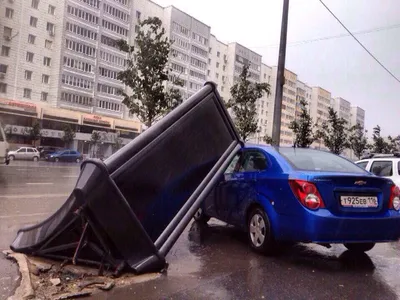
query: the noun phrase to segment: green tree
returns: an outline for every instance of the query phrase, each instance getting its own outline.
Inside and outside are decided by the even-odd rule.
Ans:
[[[368,149],[368,145],[367,132],[358,122],[357,124],[351,127],[350,132],[349,140],[350,144],[350,148],[354,151],[354,153],[358,159],[360,159],[364,151]]]
[[[123,145],[122,146],[123,140],[120,138],[119,133],[116,137],[115,142],[112,146],[114,153],[120,149],[121,149]]]
[[[74,130],[72,128],[70,124],[66,124],[63,126],[63,130],[64,134],[62,138],[63,142],[64,142],[64,146],[67,147],[74,139],[76,134]]]
[[[295,135],[294,144],[295,147],[308,148],[315,140],[313,132],[313,124],[312,119],[309,113],[307,108],[309,104],[303,99],[300,100],[301,111],[300,118],[291,122],[289,127]]]
[[[381,135],[381,128],[378,124],[377,126],[373,128],[373,134],[372,138],[373,142],[373,147],[372,149],[374,153],[388,153],[389,147],[388,143],[385,140]]]
[[[391,153],[395,153],[398,152],[400,137],[400,136],[395,137],[391,137],[389,134],[388,139],[387,148],[387,152]]]
[[[168,75],[170,70],[168,67],[168,60],[170,52],[171,42],[165,35],[165,30],[160,19],[156,17],[151,17],[139,22],[140,29],[135,39],[135,46],[130,46],[126,41],[122,40],[118,41],[118,45],[121,51],[128,53],[126,70],[119,72],[118,79],[122,81],[131,91],[131,95],[121,91],[121,93],[124,97],[123,102],[132,114],[136,115],[140,121],[149,127],[159,119],[177,106],[182,102],[182,96],[177,88],[167,87]],[[182,85],[181,80],[173,80],[175,85]]]
[[[93,157],[97,157],[99,154],[99,149],[98,144],[101,143],[102,138],[100,134],[101,133],[97,131],[93,131],[91,137],[90,143],[92,147],[92,155]]]
[[[266,134],[263,138],[263,140],[266,144],[271,145],[273,144],[273,140],[271,136],[267,135]]]
[[[350,146],[348,139],[348,133],[346,127],[346,121],[342,118],[338,117],[337,112],[333,108],[329,108],[329,112],[328,121],[323,121],[321,128],[317,130],[316,136],[318,140],[318,138],[322,138],[325,146],[333,153],[340,155],[344,150]]]
[[[37,146],[36,145],[36,141],[40,139],[41,137],[41,125],[38,120],[34,120],[31,127],[29,128],[25,128],[25,134],[29,136],[33,143],[33,147]]]
[[[263,96],[264,93],[270,94],[270,85],[267,83],[254,83],[249,80],[250,76],[249,65],[244,65],[241,73],[239,77],[239,81],[233,85],[230,91],[232,97],[228,100],[227,107],[232,109],[234,117],[233,119],[239,134],[243,141],[246,142],[250,136],[258,131],[257,118],[256,101]]]

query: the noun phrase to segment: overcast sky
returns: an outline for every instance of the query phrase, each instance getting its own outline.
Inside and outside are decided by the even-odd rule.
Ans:
[[[318,0],[290,0],[288,35],[288,46],[286,56],[286,67],[297,74],[299,79],[313,86],[320,86],[330,91],[333,97],[341,97],[366,110],[366,126],[369,131],[377,124],[381,126],[385,135],[400,135],[400,84],[383,69],[350,37],[333,38],[316,42],[298,43],[293,42],[304,41],[338,35],[347,33],[335,19],[334,19]],[[173,5],[210,26],[212,34],[216,35],[218,39],[224,42],[238,42],[262,55],[264,64],[277,65],[282,8],[283,0],[250,0],[244,1],[222,0],[155,0],[155,2],[163,6]],[[353,33],[374,30],[373,32],[359,34],[355,35],[390,71],[400,78],[400,0],[323,0],[336,15]]]

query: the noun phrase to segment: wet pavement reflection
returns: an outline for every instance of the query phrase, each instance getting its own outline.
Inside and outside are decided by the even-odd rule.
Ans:
[[[400,277],[397,267],[399,259],[398,252],[398,244],[381,244],[367,254],[354,254],[340,245],[335,245],[328,249],[321,246],[300,244],[283,248],[278,256],[268,257],[252,252],[247,245],[247,235],[232,227],[212,220],[209,225],[192,222],[168,256],[170,265],[167,275],[156,281],[139,284],[123,290],[116,290],[107,295],[102,295],[100,299],[127,299],[134,296],[138,299],[398,299],[400,287],[397,283]],[[397,279],[390,283],[390,276]]]

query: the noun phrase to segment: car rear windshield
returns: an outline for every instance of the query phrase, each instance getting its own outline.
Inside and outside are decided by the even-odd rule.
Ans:
[[[295,168],[300,170],[330,172],[337,172],[354,173],[367,174],[369,173],[346,159],[328,152],[311,149],[291,148],[279,148],[278,150],[281,155]]]

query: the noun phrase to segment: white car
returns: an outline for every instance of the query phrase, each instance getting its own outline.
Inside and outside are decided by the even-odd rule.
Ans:
[[[7,142],[5,132],[4,132],[2,124],[0,122],[0,164],[8,164],[9,162],[9,160],[7,156],[9,145]]]
[[[14,160],[28,160],[39,161],[40,157],[40,153],[39,152],[36,148],[30,147],[22,147],[15,151],[10,151],[8,152],[8,156],[9,160],[13,161]]]
[[[369,157],[355,162],[359,166],[376,175],[382,177],[390,178],[398,186],[400,186],[400,156],[391,154],[376,154]]]

